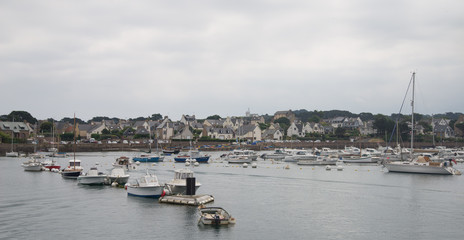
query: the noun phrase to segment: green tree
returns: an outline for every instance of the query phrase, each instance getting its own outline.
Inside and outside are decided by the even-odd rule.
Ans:
[[[109,130],[105,128],[106,129],[103,129],[101,133],[104,134],[110,134],[110,131]]]
[[[345,137],[346,129],[341,127],[337,127],[339,128],[336,128],[335,133],[335,135],[339,138],[343,138]]]
[[[318,116],[316,115],[314,115],[308,118],[308,122],[315,123],[319,123],[321,120],[322,119]]]
[[[33,117],[32,116],[31,114],[25,111],[12,111],[8,116],[8,121],[13,121],[20,122],[25,121],[29,123],[33,124],[37,123],[37,119]]]
[[[161,114],[157,113],[158,114],[152,114],[151,119],[151,120],[156,121],[164,118],[163,117]]]
[[[264,130],[268,128],[269,126],[269,124],[263,123],[258,123],[261,130]]]
[[[290,124],[290,120],[288,118],[282,117],[274,121],[274,123],[278,123],[280,126],[284,131],[284,135],[286,135],[287,129],[289,128]]]
[[[52,132],[53,124],[54,123],[50,122],[46,121],[47,122],[44,122],[40,125],[39,130],[41,132],[49,133]]]
[[[222,118],[218,115],[211,115],[213,116],[209,116],[205,119],[209,119],[218,120]]]
[[[60,139],[63,141],[73,141],[73,137],[74,139],[73,133],[65,133],[60,135]]]

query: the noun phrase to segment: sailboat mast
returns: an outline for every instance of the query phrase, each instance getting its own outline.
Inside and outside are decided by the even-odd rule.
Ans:
[[[414,103],[415,95],[414,97],[415,91],[415,72],[413,72],[412,77],[413,84],[412,85],[412,98],[411,102],[412,110],[411,122],[412,120],[411,137],[411,149],[410,154],[411,160],[413,157],[413,152],[414,146],[413,148],[414,138]]]
[[[73,139],[74,143],[73,148],[73,154],[74,162],[73,166],[74,164],[73,168],[75,169],[76,165],[75,162],[76,164],[76,159],[75,155],[76,149],[76,121],[75,112],[74,115],[74,122],[73,127],[74,125],[73,129],[74,128],[73,132],[74,134]]]

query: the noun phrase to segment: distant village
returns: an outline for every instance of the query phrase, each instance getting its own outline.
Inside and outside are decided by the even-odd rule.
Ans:
[[[116,141],[136,139],[156,139],[161,141],[206,139],[211,140],[238,140],[251,142],[262,141],[278,141],[313,137],[317,142],[317,137],[325,135],[334,135],[338,129],[342,129],[344,133],[349,132],[357,132],[352,137],[372,137],[378,135],[374,120],[362,121],[360,117],[336,117],[328,119],[322,119],[318,122],[304,122],[296,116],[292,110],[285,111],[278,111],[266,121],[264,117],[247,111],[245,116],[220,118],[220,117],[199,120],[193,115],[182,115],[181,120],[175,121],[166,116],[154,121],[149,119],[136,121],[120,120],[116,122],[112,120],[91,121],[87,123],[76,124],[76,136],[82,141],[90,142],[101,141]],[[42,120],[35,124],[24,122],[0,121],[0,133],[10,136],[14,135],[15,139],[30,140],[44,135],[40,130],[40,125],[47,121]],[[448,119],[440,118],[431,120],[433,134],[444,139],[462,136],[462,131],[458,128],[451,127]],[[58,121],[53,123],[53,136],[62,136],[66,134],[73,134],[73,123]],[[421,125],[416,125],[415,134],[427,134]],[[464,123],[464,118],[462,114],[456,123]],[[114,139],[114,133],[120,133],[120,139]],[[50,137],[50,130],[47,135]]]

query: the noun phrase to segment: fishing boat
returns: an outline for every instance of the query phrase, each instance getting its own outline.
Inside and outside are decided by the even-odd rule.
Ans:
[[[106,175],[98,171],[97,167],[91,167],[89,171],[86,173],[77,177],[77,180],[79,184],[86,185],[102,185],[104,184],[107,177]]]
[[[414,101],[415,79],[415,72],[413,72],[411,78],[410,85],[412,82],[412,97],[411,104],[412,108],[411,123],[412,124],[411,131],[411,149],[409,158],[405,161],[396,161],[384,162],[384,166],[388,169],[389,172],[410,173],[432,174],[447,175],[461,175],[460,171],[454,168],[453,167],[451,162],[433,162],[426,157],[421,156],[415,157],[413,151],[414,153]]]
[[[24,171],[42,171],[42,164],[36,159],[34,158],[30,160],[21,164],[21,165],[24,169]]]
[[[194,176],[194,172],[187,168],[183,168],[185,169],[181,169],[175,170],[174,177],[174,179],[167,183],[166,184],[167,189],[170,194],[186,194],[187,186],[187,178],[193,178]],[[195,181],[195,193],[201,185],[199,182]]]
[[[377,157],[373,157],[369,154],[365,153],[364,154],[358,155],[352,155],[342,156],[341,159],[344,163],[377,163],[379,158]]]
[[[61,174],[63,178],[66,178],[77,179],[77,177],[81,175],[83,169],[81,166],[81,160],[75,159],[76,158],[69,160],[69,162],[68,166],[64,169],[62,169]]]
[[[187,159],[195,160],[196,162],[201,163],[207,163],[210,157],[209,155],[204,155],[202,156],[198,150],[192,150],[187,154],[183,155],[179,155],[173,159],[177,162],[186,162]]]
[[[261,158],[265,159],[265,160],[269,159],[276,160],[281,160],[285,158],[285,157],[290,155],[282,149],[275,149],[273,153],[266,153],[262,155],[261,154]]]
[[[107,177],[111,184],[115,182],[120,185],[123,185],[127,183],[129,179],[130,175],[125,172],[124,168],[113,168],[110,173]]]
[[[223,225],[235,224],[236,222],[235,218],[234,218],[224,209],[220,207],[208,207],[200,206],[199,209],[200,216],[199,220],[199,224],[208,225],[218,226]]]
[[[147,169],[147,173],[143,176],[136,180],[136,183],[132,184],[126,184],[125,186],[128,195],[140,197],[158,198],[162,196],[164,191],[164,186],[160,185],[157,178],[154,174],[150,174]]]

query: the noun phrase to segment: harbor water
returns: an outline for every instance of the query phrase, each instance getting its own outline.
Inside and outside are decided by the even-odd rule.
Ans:
[[[378,164],[363,165],[357,164],[343,165],[344,171],[326,170],[325,166],[300,166],[293,163],[286,163],[257,159],[258,168],[244,168],[239,164],[225,164],[219,158],[225,152],[212,152],[211,163],[190,168],[195,172],[196,181],[202,184],[196,193],[214,195],[215,201],[206,205],[224,207],[238,222],[232,226],[212,227],[198,225],[198,208],[191,206],[161,204],[157,200],[128,196],[125,189],[108,186],[79,186],[76,180],[63,179],[57,172],[24,172],[21,164],[27,158],[12,158],[0,157],[0,239],[464,239],[464,176],[443,176],[412,174],[389,173]],[[170,181],[174,176],[174,170],[186,167],[183,163],[175,163],[169,155],[162,164],[141,163],[136,170],[129,171],[132,180],[148,171],[156,174],[161,184]],[[76,158],[81,160],[85,172],[97,163],[100,172],[109,172],[115,159],[120,156],[135,157],[133,152],[104,152],[100,153],[76,153]],[[58,158],[58,162],[63,169],[71,158]],[[455,167],[463,172],[464,166],[461,162]]]

